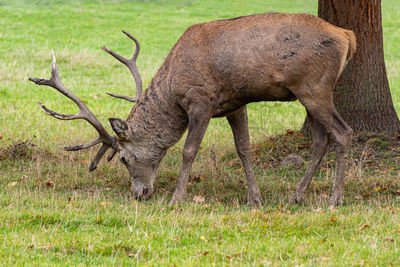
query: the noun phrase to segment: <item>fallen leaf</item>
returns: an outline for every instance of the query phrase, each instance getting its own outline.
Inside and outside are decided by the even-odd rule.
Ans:
[[[360,230],[363,230],[370,227],[370,225],[366,224],[364,224],[361,228],[360,226]]]
[[[194,177],[190,177],[190,180],[198,183],[205,180],[205,177],[201,176],[196,176]]]
[[[244,233],[249,231],[249,229],[241,229],[240,232]]]
[[[2,134],[1,136],[0,134],[0,141],[3,137]]]
[[[163,193],[164,193],[168,191],[164,188],[160,188],[159,187],[158,192]]]
[[[193,201],[197,203],[201,203],[205,201],[205,198],[203,196],[197,195],[193,197]]]
[[[11,182],[7,184],[9,185],[7,186],[12,187],[17,185],[17,182],[13,181],[15,182]]]
[[[293,135],[294,131],[289,129],[287,129],[287,131],[285,135],[286,136]]]
[[[52,187],[53,186],[55,182],[51,180],[50,180],[46,182],[46,186],[48,187]]]
[[[226,257],[227,259],[231,259],[235,257],[237,257],[241,255],[241,253],[236,253],[230,256],[228,254]]]
[[[375,192],[382,190],[382,188],[381,187],[377,187],[375,188],[374,189]]]
[[[329,221],[334,222],[338,221],[337,220],[336,218],[332,216],[329,220]]]
[[[207,251],[205,251],[200,254],[203,256],[205,256],[209,254],[209,252]]]
[[[105,205],[111,204],[109,203],[111,202],[103,201],[99,203],[103,206],[107,206]]]

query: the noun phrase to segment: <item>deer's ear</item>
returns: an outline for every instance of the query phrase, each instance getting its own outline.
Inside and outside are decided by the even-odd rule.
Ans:
[[[128,139],[128,135],[129,131],[127,123],[125,121],[118,118],[109,118],[109,121],[114,131],[120,139]]]

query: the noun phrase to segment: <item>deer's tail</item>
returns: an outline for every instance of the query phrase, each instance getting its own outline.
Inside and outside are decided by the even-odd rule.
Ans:
[[[349,42],[348,52],[346,60],[349,61],[354,55],[356,51],[357,43],[356,37],[353,31],[347,30],[345,32],[348,40]]]

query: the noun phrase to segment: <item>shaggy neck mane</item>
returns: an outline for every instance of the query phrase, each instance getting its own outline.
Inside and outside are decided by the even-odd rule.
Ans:
[[[164,64],[163,64],[142,97],[135,105],[128,117],[126,121],[130,126],[133,133],[134,139],[156,148],[164,150],[172,146],[180,139],[187,127],[188,121],[187,116],[184,111],[179,105],[173,95],[171,94],[169,84],[167,78],[167,69]]]

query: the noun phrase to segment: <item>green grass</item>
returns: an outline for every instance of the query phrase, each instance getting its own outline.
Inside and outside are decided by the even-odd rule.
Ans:
[[[126,117],[132,104],[105,96],[105,91],[133,95],[134,82],[126,68],[98,48],[104,45],[124,55],[132,54],[132,43],[119,31],[128,30],[140,40],[142,48],[138,61],[144,84],[148,84],[172,46],[187,27],[193,24],[210,20],[271,11],[317,13],[317,0],[265,1],[134,1],[102,0],[96,1],[0,0],[0,262],[5,265],[190,265],[254,265],[261,266],[326,265],[330,266],[357,265],[381,266],[400,265],[400,211],[399,142],[378,135],[355,138],[347,172],[345,204],[334,210],[327,210],[327,200],[332,182],[334,154],[328,153],[311,186],[304,205],[288,206],[288,200],[310,159],[310,141],[297,133],[285,135],[287,129],[300,129],[306,114],[299,103],[258,103],[249,105],[249,122],[253,147],[253,163],[265,204],[260,210],[250,210],[246,205],[245,177],[235,151],[230,129],[225,119],[212,120],[193,168],[188,191],[188,203],[175,207],[168,206],[181,165],[182,140],[169,151],[159,170],[154,198],[140,203],[130,198],[128,173],[116,159],[106,165],[103,159],[94,173],[87,173],[88,164],[96,152],[96,148],[76,153],[63,152],[59,147],[90,141],[96,134],[85,121],[59,121],[44,114],[35,101],[41,101],[50,108],[63,113],[77,112],[73,103],[51,88],[37,86],[27,81],[28,77],[50,77],[51,49],[55,50],[62,79],[67,87],[81,97],[110,131],[107,117]],[[396,111],[400,112],[400,38],[399,23],[400,9],[395,0],[387,0],[382,2],[386,65]],[[280,161],[290,153],[300,154],[307,160],[303,167],[297,168],[279,166]],[[201,203],[191,201],[197,194],[206,200]]]

